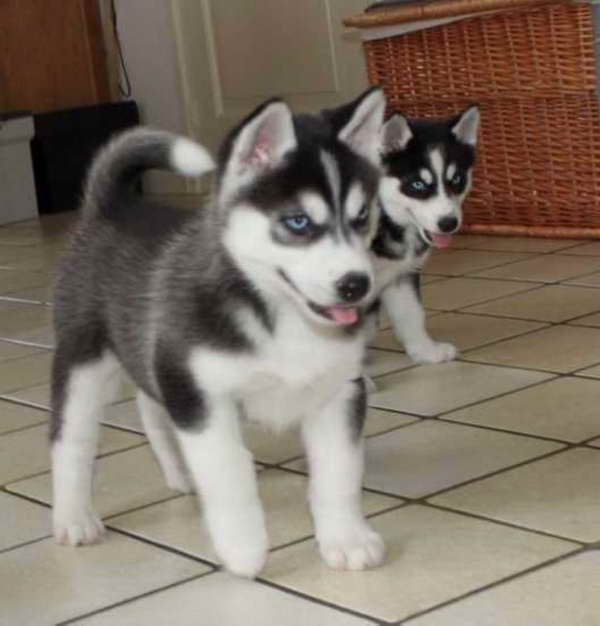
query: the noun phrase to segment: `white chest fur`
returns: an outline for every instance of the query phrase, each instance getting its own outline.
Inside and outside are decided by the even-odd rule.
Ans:
[[[348,336],[334,329],[311,326],[297,314],[282,315],[278,318],[275,332],[271,335],[251,314],[242,314],[239,321],[257,348],[251,353],[226,353],[218,350],[201,347],[193,349],[189,363],[194,377],[200,389],[210,394],[231,396],[242,403],[247,418],[275,428],[284,428],[296,422],[309,412],[317,410],[335,394],[343,383],[361,376],[362,361],[366,338],[364,331]]]

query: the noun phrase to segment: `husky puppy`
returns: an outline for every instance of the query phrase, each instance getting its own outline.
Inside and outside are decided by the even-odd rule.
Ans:
[[[193,214],[150,204],[134,191],[140,174],[148,168],[164,168],[192,177],[213,169],[211,156],[200,146],[184,138],[146,129],[131,130],[112,141],[96,158],[88,178],[81,220],[60,271],[55,298],[57,346],[53,368],[52,460],[54,495],[53,520],[56,541],[73,545],[93,543],[103,535],[103,525],[92,509],[92,473],[101,409],[123,368],[138,386],[138,406],[148,436],[169,485],[183,491],[198,490],[213,543],[225,566],[235,574],[253,578],[266,562],[268,543],[263,511],[259,501],[252,456],[243,443],[240,421],[245,418],[281,428],[300,421],[311,470],[310,504],[322,557],[333,568],[361,569],[382,563],[384,544],[361,514],[362,432],[366,401],[361,369],[366,340],[365,313],[375,293],[369,247],[378,222],[376,197],[380,175],[381,133],[385,104],[382,92],[375,88],[343,108],[348,120],[336,134],[319,116],[294,116],[281,100],[268,101],[243,120],[224,142],[218,159],[214,202]]]
[[[428,334],[425,325],[425,316],[420,297],[420,272],[429,255],[431,248],[445,248],[450,246],[452,235],[460,229],[462,218],[461,206],[470,188],[479,121],[479,110],[473,105],[455,118],[439,121],[414,121],[396,113],[385,123],[383,131],[383,158],[384,174],[380,183],[379,199],[381,210],[379,227],[372,245],[377,286],[381,301],[390,318],[396,338],[404,345],[407,353],[414,361],[422,363],[435,363],[454,359],[457,353],[453,344],[434,341]]]

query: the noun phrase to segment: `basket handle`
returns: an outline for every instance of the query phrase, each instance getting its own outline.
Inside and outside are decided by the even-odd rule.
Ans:
[[[363,28],[369,28],[392,25],[401,23],[450,17],[494,11],[528,8],[554,4],[570,4],[573,0],[423,0],[413,2],[403,3],[399,6],[389,7],[383,7],[344,19],[343,24],[348,27]]]

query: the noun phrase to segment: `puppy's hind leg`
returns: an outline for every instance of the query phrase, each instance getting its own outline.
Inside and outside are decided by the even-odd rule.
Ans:
[[[176,439],[171,419],[163,407],[142,391],[138,389],[136,401],[142,422],[151,447],[164,474],[167,485],[172,489],[186,493],[191,493],[193,489],[192,483],[187,472],[178,443]]]
[[[75,353],[67,346],[59,344],[54,360],[52,389],[53,401],[52,433],[53,523],[55,540],[59,543],[73,545],[94,543],[104,535],[104,527],[92,507],[92,486],[94,461],[99,433],[99,423],[108,386],[119,364],[109,351],[83,362],[74,362],[69,358]]]

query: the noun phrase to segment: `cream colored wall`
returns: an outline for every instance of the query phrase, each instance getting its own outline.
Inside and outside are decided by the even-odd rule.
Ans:
[[[138,103],[142,122],[155,127],[185,134],[187,130],[186,112],[180,81],[177,52],[170,4],[169,0],[115,0],[118,22],[118,30],[132,88],[132,98]],[[146,181],[146,189],[151,192],[172,193],[181,193],[189,190],[185,180],[171,175],[151,172]]]
[[[343,17],[360,12],[371,3],[367,0],[223,0],[171,0],[179,56],[188,132],[211,147],[217,145],[226,129],[266,98],[276,95],[284,97],[296,110],[316,110],[352,98],[367,86],[364,61],[357,33],[346,33],[341,23]]]
[[[132,96],[138,103],[144,123],[192,136],[212,149],[216,148],[227,129],[262,101],[275,95],[282,96],[297,110],[314,110],[350,99],[367,86],[361,47],[356,33],[347,33],[341,24],[342,18],[362,11],[371,1],[365,0],[116,0],[119,34],[133,90]],[[149,180],[149,190],[174,193],[202,191],[202,185],[195,181],[184,181],[174,176],[152,176]]]

